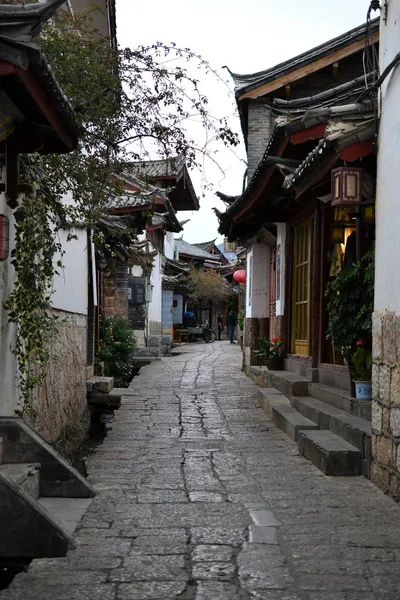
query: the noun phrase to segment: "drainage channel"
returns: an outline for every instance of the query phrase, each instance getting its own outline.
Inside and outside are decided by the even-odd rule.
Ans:
[[[0,558],[0,591],[6,589],[11,583],[15,576],[22,572],[25,572],[32,560],[31,558],[15,558]]]

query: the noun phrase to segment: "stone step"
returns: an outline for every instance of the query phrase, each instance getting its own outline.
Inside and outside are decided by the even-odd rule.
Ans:
[[[75,547],[72,536],[60,521],[56,520],[49,511],[45,509],[35,497],[36,491],[32,491],[33,482],[26,483],[26,479],[33,479],[37,477],[26,476],[20,469],[21,465],[3,465],[0,469],[0,558],[17,557],[32,558],[65,556],[68,550]],[[30,472],[33,464],[25,469]],[[35,470],[39,473],[39,469]]]
[[[325,403],[352,414],[352,400],[348,391],[318,383],[309,383],[308,395]]]
[[[60,526],[70,534],[72,535],[83,516],[84,516],[92,501],[92,498],[59,498],[41,497],[39,499],[39,503],[52,518],[54,520],[60,523]]]
[[[324,430],[328,430],[340,437],[360,451],[363,459],[371,463],[371,440],[372,436],[371,423],[365,420],[311,397],[299,397],[291,399],[293,406],[305,417],[318,425],[319,429]]]
[[[121,405],[121,395],[114,393],[110,393],[96,392],[92,391],[87,393],[87,400],[88,404],[94,407],[106,407],[115,410],[119,409]]]
[[[26,492],[30,496],[35,499],[39,499],[40,473],[40,463],[23,463],[19,464],[4,464],[0,465],[0,474],[7,479],[12,481]]]
[[[274,406],[290,406],[290,401],[280,392],[274,388],[258,388],[259,396],[260,403],[263,409],[269,417],[272,420],[272,411]]]
[[[79,498],[86,498],[93,497],[95,493],[93,486],[68,462],[24,421],[16,417],[0,417],[0,437],[4,439],[3,454],[4,463],[19,464],[24,463],[37,463],[41,464],[40,473],[40,496],[54,496]]]
[[[361,452],[356,448],[338,436],[329,431],[321,430],[315,431],[300,431],[298,435],[298,443],[299,453],[309,460],[326,475],[333,476],[349,476],[360,475],[362,471],[362,461]]]
[[[318,429],[318,425],[305,417],[292,406],[272,406],[272,419],[278,427],[294,441],[298,441],[298,432],[306,430],[314,430]]]
[[[109,393],[113,389],[114,385],[114,377],[98,376],[94,376],[87,380],[87,391],[92,392]]]
[[[271,371],[264,367],[249,367],[248,372],[249,376],[261,387],[267,387],[274,388],[285,395],[288,399],[294,396],[303,396],[308,394],[308,387],[310,380],[307,378],[289,371]]]
[[[346,390],[318,383],[309,383],[309,395],[325,403],[345,411],[368,421],[371,421],[372,413],[372,404],[370,400],[360,400],[351,397],[350,393]]]

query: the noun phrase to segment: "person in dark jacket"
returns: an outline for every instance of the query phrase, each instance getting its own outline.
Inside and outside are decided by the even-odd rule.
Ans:
[[[219,314],[217,318],[218,332],[218,340],[221,340],[221,334],[224,329],[223,319],[221,314]]]
[[[236,325],[236,317],[234,312],[230,311],[228,315],[228,324],[229,332],[230,344],[234,343],[233,339]]]

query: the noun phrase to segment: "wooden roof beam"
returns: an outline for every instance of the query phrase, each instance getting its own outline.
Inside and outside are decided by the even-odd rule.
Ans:
[[[241,101],[247,98],[254,99],[261,97],[294,82],[303,77],[307,76],[335,63],[364,49],[365,45],[364,37],[351,44],[313,62],[297,69],[280,77],[247,92],[239,96],[237,100]],[[372,43],[379,42],[379,33],[377,30],[372,37]]]

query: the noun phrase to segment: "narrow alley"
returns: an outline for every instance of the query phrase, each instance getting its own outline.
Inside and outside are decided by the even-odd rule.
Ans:
[[[98,492],[76,532],[77,547],[64,558],[33,560],[27,573],[18,575],[8,589],[0,593],[1,600],[164,600],[168,599],[197,600],[397,600],[400,596],[400,508],[364,477],[328,478],[298,454],[296,445],[269,421],[259,406],[257,388],[240,370],[242,356],[239,348],[226,342],[181,346],[180,354],[145,367],[127,390],[110,433],[88,462],[88,475]]]

